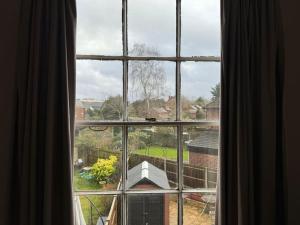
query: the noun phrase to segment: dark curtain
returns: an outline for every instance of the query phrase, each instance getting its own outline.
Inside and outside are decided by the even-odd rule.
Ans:
[[[283,88],[284,64],[282,32],[279,1],[275,0],[222,0],[221,10],[222,30],[222,70],[221,81],[222,85],[221,120],[220,176],[218,188],[219,200],[217,210],[216,225],[286,225],[285,180],[285,168],[283,110]]]
[[[15,103],[14,146],[12,150],[13,158],[13,163],[8,169],[11,178],[10,191],[10,200],[7,205],[8,221],[4,224],[21,225],[73,225],[72,200],[72,140],[74,113],[75,89],[75,27],[76,13],[75,0],[19,0],[19,20],[16,74]]]

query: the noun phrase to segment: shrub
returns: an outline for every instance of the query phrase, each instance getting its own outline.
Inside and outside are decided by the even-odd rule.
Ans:
[[[107,182],[110,177],[116,172],[116,168],[115,165],[117,161],[117,157],[115,155],[111,155],[108,159],[98,159],[96,163],[92,166],[91,173],[97,181],[98,182]]]
[[[158,127],[152,138],[152,144],[158,146],[168,147],[175,148],[176,146],[176,130],[172,127]]]
[[[148,145],[147,144],[149,145],[150,137],[150,135],[142,131],[138,130],[130,132],[129,132],[128,136],[128,140],[129,150],[135,150],[139,149],[144,148]]]

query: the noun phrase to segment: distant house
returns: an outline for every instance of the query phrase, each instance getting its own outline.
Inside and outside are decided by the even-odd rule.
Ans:
[[[83,99],[79,100],[80,99],[76,100],[75,109],[75,119],[78,120],[83,120],[86,118],[86,114],[88,109],[93,110],[97,110],[101,109],[102,104],[103,106],[103,101],[101,101],[93,99]]]
[[[81,103],[79,102],[77,103],[76,101],[75,110],[75,120],[83,120],[85,119],[86,109],[84,108],[83,107]]]
[[[169,96],[166,102],[166,106],[171,108],[175,107],[176,103],[176,97],[174,96]]]
[[[196,119],[197,115],[198,108],[196,106],[192,105],[190,109],[188,111],[190,119]]]
[[[88,109],[95,110],[97,110],[101,109],[102,104],[103,106],[103,101],[101,101],[93,99],[84,99],[80,100],[81,103],[83,108]]]
[[[169,200],[167,194],[149,194],[145,195],[139,194],[134,195],[128,195],[128,223],[131,225],[151,224],[160,225],[169,225]],[[166,173],[166,172],[158,168],[146,161],[143,162],[130,169],[128,172],[127,187],[133,189],[170,189],[170,187]]]
[[[187,104],[186,104],[181,107],[183,107],[182,109],[187,115],[189,119],[197,119],[197,114],[199,111],[202,112],[204,111],[204,108],[201,106],[196,104],[192,104],[192,102],[187,101]],[[174,114],[176,110],[176,100],[175,96],[169,96],[168,100],[166,101],[165,108],[169,113],[169,114],[173,113]]]
[[[150,109],[150,113],[152,117],[154,117],[158,119],[166,119],[170,118],[169,111],[168,112],[165,108],[161,107],[157,108],[159,107],[152,107],[154,108]]]
[[[169,96],[167,102],[166,100],[165,106],[166,110],[168,110],[171,114],[172,110],[174,113],[176,109],[176,97],[174,96]]]
[[[209,102],[211,103],[206,104],[206,106],[204,108],[206,116],[206,120],[219,120],[220,114],[220,104],[219,99],[216,99],[216,100]]]
[[[202,129],[197,132],[197,136],[188,142],[187,147],[187,148],[189,152],[189,164],[194,165],[205,167],[212,169],[217,169],[218,156],[219,142],[219,133],[218,129]]]

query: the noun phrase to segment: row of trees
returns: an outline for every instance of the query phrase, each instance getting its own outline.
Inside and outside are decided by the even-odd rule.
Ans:
[[[122,148],[122,137],[121,128],[117,127],[108,127],[110,128],[95,130],[96,129],[85,128],[78,130],[75,140],[75,146],[77,153],[77,157],[83,160],[85,166],[90,166],[97,162],[98,158],[109,158],[110,155],[114,155],[120,157],[121,152]],[[160,127],[130,127],[128,134],[128,150],[136,150],[148,147],[149,146],[176,147],[176,131],[174,127],[167,127],[164,126]]]
[[[75,142],[75,146],[77,153],[77,157],[83,159],[85,165],[91,165],[96,162],[98,158],[108,157],[110,154],[119,155],[122,147],[122,143],[121,128],[117,127],[111,127],[93,128],[87,127],[85,128],[78,128],[76,132]]]
[[[145,128],[133,128],[129,131],[128,138],[128,147],[129,151],[134,151],[140,149],[146,148],[152,146],[170,147],[175,148],[176,146],[176,131],[174,127],[154,127],[154,129],[151,129],[147,127]]]
[[[87,114],[86,119],[91,120],[122,120],[122,96],[110,96],[103,104],[100,109],[87,109]],[[131,103],[128,108],[129,117],[145,118],[151,116],[151,108],[165,108],[167,102],[163,99],[156,99],[146,100],[137,100]],[[192,101],[183,96],[182,95],[181,101],[184,117],[184,118],[188,118],[190,116],[186,113],[190,110],[193,105],[197,105],[203,107],[211,101],[215,101],[219,99],[220,88],[220,84],[218,84],[214,87],[213,87],[211,92],[214,93],[210,101],[202,97],[200,97],[194,101]],[[203,110],[198,110],[196,116],[197,119],[202,119],[206,116]],[[170,117],[173,118],[175,117],[176,107],[174,103],[171,107]]]
[[[133,102],[130,103],[129,108],[129,116],[132,117],[144,118],[153,116],[150,111],[154,108],[161,108],[166,106],[166,102],[165,98],[169,95],[166,85],[166,72],[161,61],[146,60],[144,61],[134,61],[130,62],[129,71],[130,96],[132,96]],[[87,109],[87,119],[96,120],[102,119],[105,120],[121,120],[123,109],[122,106],[123,103],[122,96],[119,95],[115,96],[110,96],[103,104],[99,110],[93,109]],[[194,105],[205,106],[210,101],[215,101],[219,99],[220,93],[220,84],[218,83],[211,91],[212,96],[210,100],[200,97],[194,101],[182,96],[181,100],[182,102],[183,111],[186,112]],[[145,44],[135,44],[129,54],[136,56],[159,56],[160,54],[156,49],[147,47]],[[197,119],[202,119],[204,115],[203,111],[198,110],[197,115]],[[171,108],[170,117],[175,117],[175,103]],[[187,113],[185,117],[189,116]]]
[[[111,96],[104,102],[99,110],[97,109],[88,109],[87,112],[87,118],[85,119],[94,120],[120,120],[122,117],[122,103],[123,101],[121,96],[119,95],[115,96]]]
[[[100,109],[88,109],[86,119],[91,120],[122,120],[122,97],[118,95],[119,96],[110,96],[103,104]],[[131,103],[128,108],[129,116],[130,117],[145,118],[151,115],[150,110],[152,109],[148,109],[148,106],[152,108],[164,108],[166,105],[166,101],[163,99],[154,99],[146,100],[137,100]],[[197,105],[203,107],[211,101],[215,101],[219,100],[220,84],[215,85],[211,90],[212,96],[211,100],[208,100],[200,96],[197,100],[192,101],[182,95],[181,101],[184,117],[187,118],[190,116],[186,113],[186,116],[184,113],[189,111],[192,105]],[[173,104],[169,102],[170,107],[172,111],[169,113],[171,118],[174,118],[176,110],[175,99]],[[196,116],[197,119],[202,119],[206,116],[203,110],[198,110]]]

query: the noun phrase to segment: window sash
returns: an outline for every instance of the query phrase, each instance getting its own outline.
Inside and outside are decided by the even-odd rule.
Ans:
[[[123,131],[122,142],[122,190],[108,191],[74,191],[74,196],[99,195],[119,195],[123,197],[121,202],[122,206],[122,225],[127,225],[127,195],[132,194],[146,194],[150,193],[167,194],[178,194],[178,225],[183,225],[183,200],[182,195],[186,193],[216,193],[216,188],[208,188],[186,189],[183,188],[183,157],[182,134],[183,126],[189,125],[206,126],[219,126],[219,121],[181,121],[181,69],[181,62],[189,61],[200,62],[221,62],[221,56],[201,56],[181,57],[181,0],[176,0],[176,56],[165,57],[155,56],[128,56],[128,37],[127,10],[128,0],[122,0],[122,35],[123,55],[116,56],[98,55],[76,55],[77,60],[119,61],[123,61],[123,120],[117,121],[76,121],[74,126],[121,126]],[[129,126],[177,126],[177,179],[178,185],[177,189],[163,190],[164,189],[154,190],[132,190],[126,189],[127,168],[128,164],[127,160],[128,154],[127,148],[128,130]],[[139,61],[157,60],[155,61],[169,61],[176,62],[176,120],[172,121],[128,121],[127,105],[128,101],[128,62],[132,60]]]

